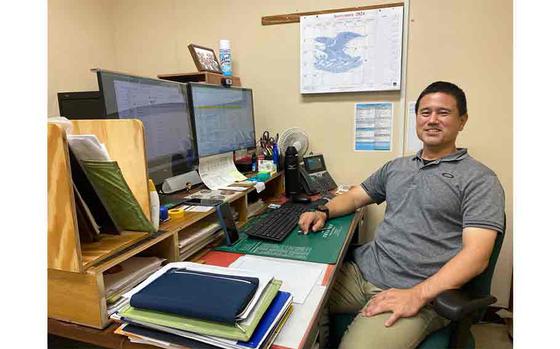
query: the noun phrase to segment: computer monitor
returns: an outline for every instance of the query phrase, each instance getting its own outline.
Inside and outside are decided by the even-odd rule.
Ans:
[[[106,118],[104,104],[102,96],[99,91],[81,91],[79,92],[59,92],[57,95],[60,115],[68,118],[69,119],[102,119]]]
[[[194,122],[198,153],[201,158],[208,156],[244,149],[249,149],[256,147],[255,136],[252,90],[247,88],[226,87],[201,83],[189,83],[189,99]]]
[[[141,77],[101,70],[97,70],[98,81],[100,90],[103,96],[107,116],[111,118],[130,119],[128,118],[140,119],[144,124],[149,177],[153,180],[156,185],[161,185],[167,180],[171,183],[178,183],[171,178],[187,174],[195,169],[198,159],[187,95],[186,85],[181,83],[156,79]],[[174,185],[166,190],[164,185],[164,191],[176,191],[184,188],[187,181],[179,180],[179,187]]]

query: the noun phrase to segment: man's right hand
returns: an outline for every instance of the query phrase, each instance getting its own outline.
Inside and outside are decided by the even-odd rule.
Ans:
[[[315,211],[313,212],[304,212],[300,217],[299,222],[299,226],[302,232],[306,234],[310,231],[314,232],[319,230],[324,227],[326,220],[326,213]]]
[[[354,212],[358,208],[365,206],[373,202],[371,198],[361,186],[354,186],[347,192],[337,196],[328,202],[327,206],[330,214],[329,217],[334,218]],[[306,212],[301,215],[298,223],[301,231],[305,234],[309,232],[315,232],[321,230],[325,225],[327,214],[320,211],[316,211],[312,212]]]

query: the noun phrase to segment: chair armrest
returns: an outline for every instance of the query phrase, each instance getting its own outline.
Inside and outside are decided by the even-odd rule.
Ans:
[[[488,306],[496,302],[497,300],[494,296],[490,295],[476,297],[470,296],[465,290],[448,290],[437,296],[434,301],[434,308],[438,314],[452,321],[459,321],[469,315],[479,310],[485,309]]]

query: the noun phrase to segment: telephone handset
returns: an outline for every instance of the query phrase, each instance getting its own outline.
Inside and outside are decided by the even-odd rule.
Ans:
[[[335,189],[337,185],[326,169],[326,167],[323,155],[319,154],[320,155],[311,155],[303,158],[304,166],[299,168],[300,174],[300,182],[307,195],[312,195],[318,193],[328,192],[330,190]]]
[[[300,175],[300,182],[303,189],[307,195],[312,195],[317,193],[320,191],[319,188],[318,182],[311,177],[303,167],[299,167]]]

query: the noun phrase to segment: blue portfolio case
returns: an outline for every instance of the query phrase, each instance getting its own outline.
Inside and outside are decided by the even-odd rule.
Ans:
[[[257,290],[259,282],[258,278],[226,275],[175,268],[172,268],[131,297],[130,305],[137,308],[151,310],[180,315],[193,318],[232,324],[236,321],[237,316],[242,312],[251,300]]]

